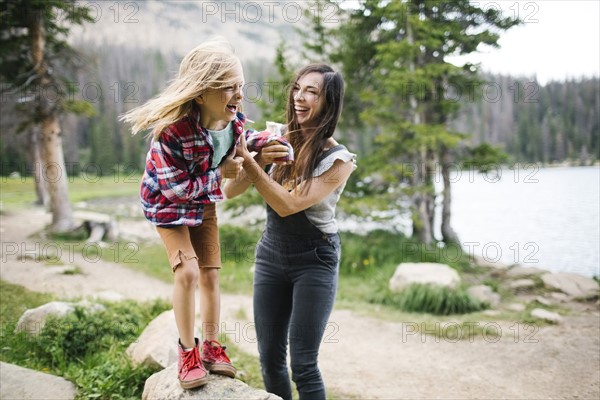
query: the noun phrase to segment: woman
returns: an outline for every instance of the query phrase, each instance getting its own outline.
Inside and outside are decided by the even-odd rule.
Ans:
[[[301,399],[326,399],[325,389],[317,363],[319,347],[335,299],[340,255],[340,241],[334,210],[346,183],[355,166],[355,156],[332,138],[342,109],[344,85],[341,75],[325,64],[313,64],[299,70],[289,94],[287,109],[287,138],[294,149],[295,163],[276,163],[268,175],[263,169],[267,165],[289,154],[287,148],[279,143],[265,147],[254,158],[248,151],[243,136],[236,155],[243,157],[244,170],[236,180],[228,180],[224,187],[225,196],[230,199],[244,192],[252,182],[267,204],[267,218],[265,231],[257,247],[254,283],[254,314],[262,372],[266,390],[287,399],[292,398],[286,358],[289,337],[292,378],[295,383]]]

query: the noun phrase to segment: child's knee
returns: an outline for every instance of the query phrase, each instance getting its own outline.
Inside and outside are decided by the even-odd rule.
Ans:
[[[184,260],[174,271],[175,277],[175,281],[187,287],[194,286],[198,283],[199,271],[197,264],[196,259]]]

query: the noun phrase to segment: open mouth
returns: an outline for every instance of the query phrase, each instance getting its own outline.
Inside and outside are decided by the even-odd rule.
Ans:
[[[308,108],[295,107],[295,111],[299,113],[305,112],[309,110]]]
[[[238,106],[236,105],[227,105],[227,107],[230,111],[235,112],[237,112],[238,108]]]

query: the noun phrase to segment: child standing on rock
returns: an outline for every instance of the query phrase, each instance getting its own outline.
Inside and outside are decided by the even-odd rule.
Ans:
[[[141,201],[145,217],[154,224],[165,246],[174,277],[173,306],[177,326],[180,337],[178,345],[178,377],[182,388],[189,389],[207,384],[209,372],[235,377],[236,370],[218,339],[220,320],[220,303],[219,272],[221,261],[215,202],[222,200],[221,183],[223,178],[236,179],[242,167],[242,159],[234,156],[236,142],[244,130],[245,117],[240,111],[243,97],[242,92],[244,77],[241,64],[228,42],[220,39],[212,39],[198,46],[183,58],[178,75],[161,94],[124,115],[121,119],[132,124],[134,133],[152,128],[152,140],[141,185]],[[200,309],[203,339],[201,352],[199,339],[194,336],[195,312],[195,288],[200,287]]]

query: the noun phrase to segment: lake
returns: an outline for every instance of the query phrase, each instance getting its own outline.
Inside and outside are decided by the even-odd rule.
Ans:
[[[459,236],[461,243],[476,255],[482,256],[491,261],[498,260],[505,263],[518,263],[524,266],[541,268],[556,272],[574,272],[589,276],[600,275],[600,167],[588,167],[540,168],[533,164],[526,164],[512,170],[501,170],[485,174],[469,173],[465,171],[453,173],[452,178],[453,182],[452,225]]]
[[[525,164],[513,169],[504,169],[482,174],[471,171],[456,171],[451,174],[453,202],[451,224],[457,233],[464,250],[493,263],[512,264],[540,268],[556,272],[574,272],[590,277],[600,274],[600,167],[565,167],[541,168],[534,164]],[[406,215],[399,215],[395,209],[380,214],[393,217],[385,223],[373,221],[357,221],[350,218],[339,220],[340,229],[357,232],[365,232],[373,229],[394,227],[410,236],[410,218]],[[442,182],[439,174],[434,182],[437,189],[441,190]],[[441,239],[438,222],[435,235]],[[441,211],[438,206],[437,215],[438,221]]]

